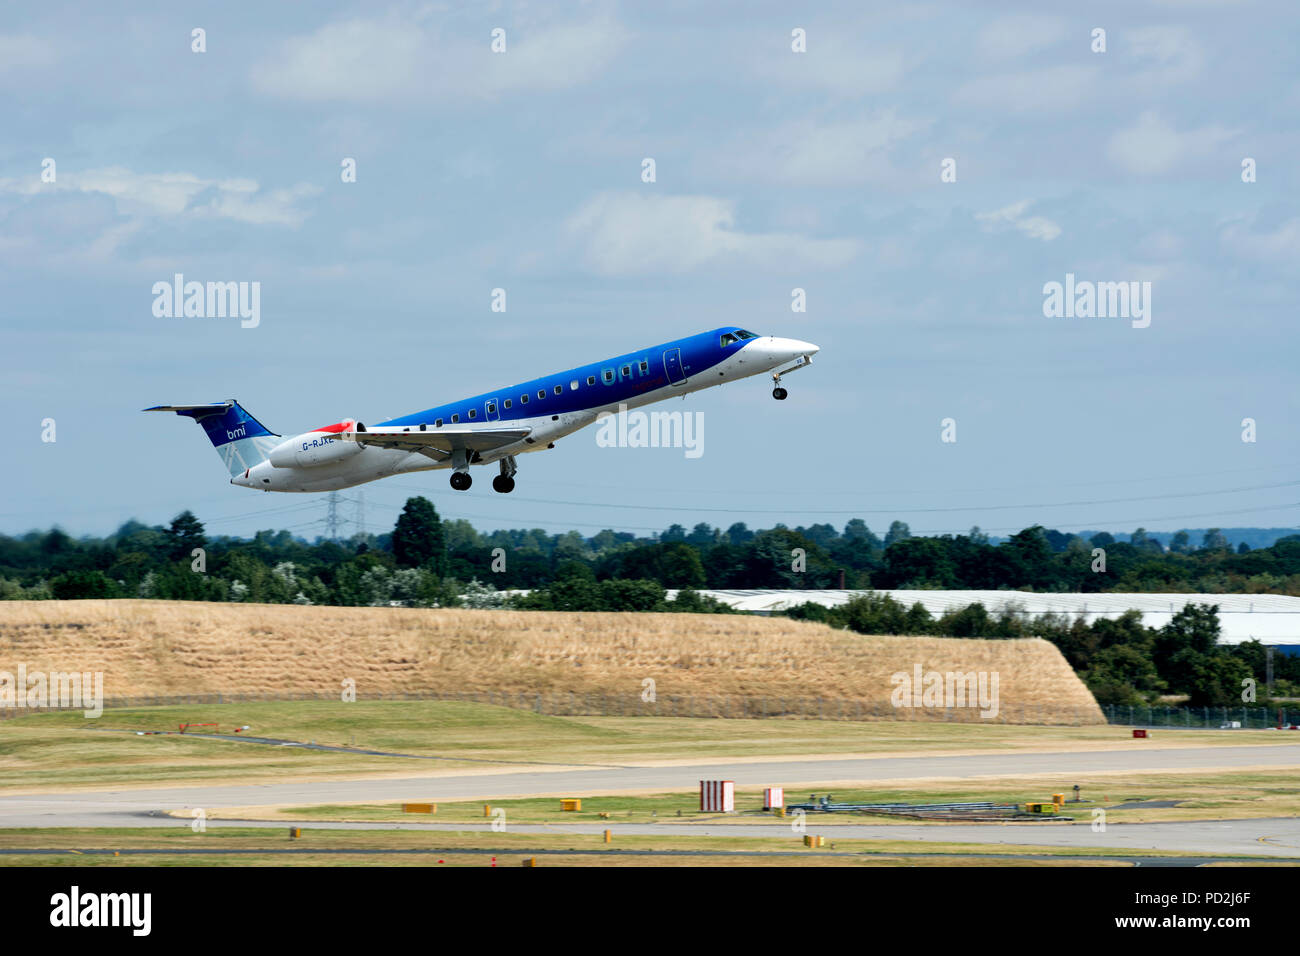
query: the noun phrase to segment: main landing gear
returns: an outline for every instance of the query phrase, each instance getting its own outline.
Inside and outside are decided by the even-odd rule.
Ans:
[[[494,491],[504,494],[513,491],[515,486],[514,474],[518,471],[514,456],[506,456],[499,461],[500,474],[494,478],[492,483]]]
[[[507,456],[499,460],[500,473],[492,479],[493,491],[504,494],[512,492],[515,487],[516,461],[514,456]],[[450,485],[454,490],[465,491],[471,487],[472,479],[468,471],[469,463],[467,454],[463,451],[453,452],[452,460],[453,472],[450,477]]]
[[[469,490],[473,481],[468,471],[469,467],[469,454],[464,448],[452,450],[451,460],[454,471],[450,477],[450,485],[454,490],[461,491]]]
[[[786,389],[778,386],[773,389],[773,397],[777,400],[785,400],[789,394]]]

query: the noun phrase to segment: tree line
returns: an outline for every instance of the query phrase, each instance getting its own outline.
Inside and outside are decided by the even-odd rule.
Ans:
[[[792,618],[818,621],[864,634],[930,635],[959,638],[1042,638],[1054,643],[1100,704],[1149,705],[1166,696],[1184,697],[1190,706],[1238,706],[1300,695],[1300,656],[1273,654],[1273,687],[1268,686],[1267,649],[1257,641],[1221,646],[1217,605],[1187,604],[1162,628],[1145,627],[1140,611],[1131,610],[1114,619],[1100,618],[1091,623],[1062,614],[1028,615],[1009,605],[993,616],[980,602],[946,612],[936,619],[918,602],[908,608],[888,594],[866,593],[832,609],[811,602],[791,608],[787,613]]]
[[[108,537],[74,539],[59,529],[0,538],[0,598],[120,596],[355,605],[383,603],[453,604],[469,581],[490,582],[492,590],[570,588],[574,579],[654,581],[664,589],[1006,589],[1078,592],[1118,591],[1300,594],[1300,535],[1283,536],[1268,548],[1230,548],[1218,529],[1207,530],[1198,546],[1175,536],[1168,550],[1139,528],[1124,542],[1104,531],[1085,539],[1034,525],[996,544],[975,527],[967,535],[913,536],[905,523],[896,520],[880,538],[859,518],[838,529],[829,524],[752,530],[739,521],[724,530],[702,523],[689,530],[678,524],[648,538],[606,529],[593,536],[520,529],[479,532],[463,519],[443,521],[430,501],[409,498],[390,533],[310,542],[281,531],[259,531],[253,538],[209,537],[195,514],[183,511],[166,528],[129,521]],[[202,571],[195,566],[194,551],[203,551]]]

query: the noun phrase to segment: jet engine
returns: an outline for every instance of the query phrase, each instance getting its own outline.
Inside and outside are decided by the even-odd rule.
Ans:
[[[353,457],[364,449],[359,442],[343,440],[335,436],[344,431],[364,431],[364,426],[352,420],[345,420],[338,423],[298,435],[281,443],[270,451],[268,459],[272,466],[278,468],[311,467],[332,463]]]

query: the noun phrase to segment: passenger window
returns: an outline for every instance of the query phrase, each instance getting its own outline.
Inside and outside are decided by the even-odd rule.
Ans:
[[[440,418],[435,421],[435,428],[442,428],[444,420]]]
[[[495,403],[487,403],[486,410],[488,414],[494,414],[496,411],[496,407]]]
[[[625,378],[631,378],[631,365],[624,365],[622,368],[622,376]]]
[[[472,420],[476,418],[476,409],[470,409],[468,413],[468,418]]]
[[[589,386],[593,386],[596,382],[595,376],[588,376],[586,380]]]
[[[537,395],[539,399],[544,399],[546,393],[544,389],[538,389]]]
[[[641,373],[644,374],[648,372],[648,363],[644,360],[639,363],[639,368]]]
[[[529,395],[526,393],[521,394],[521,404],[527,404],[529,400]]]
[[[611,384],[614,379],[614,371],[611,369],[604,369],[602,372],[602,378],[606,384]]]
[[[453,424],[459,422],[459,413],[451,415],[451,421]]]
[[[561,395],[563,390],[561,385],[555,385],[554,388],[554,393],[557,395]]]
[[[512,400],[506,399],[504,402],[504,408],[508,410],[512,407]]]

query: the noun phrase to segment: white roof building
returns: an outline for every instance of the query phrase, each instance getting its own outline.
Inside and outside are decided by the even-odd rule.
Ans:
[[[1010,606],[1027,615],[1062,614],[1072,618],[1081,616],[1089,623],[1101,617],[1116,618],[1131,609],[1141,612],[1144,625],[1155,629],[1164,625],[1188,603],[1218,605],[1222,644],[1234,644],[1255,640],[1267,645],[1292,645],[1300,649],[1300,597],[1266,594],[1102,593],[1037,593],[1001,590],[879,590],[908,608],[918,602],[934,617],[980,602],[994,617]],[[828,607],[839,606],[863,591],[840,590],[702,590],[698,593],[710,596],[743,612],[767,614],[811,601]],[[668,591],[669,599],[678,592]]]

